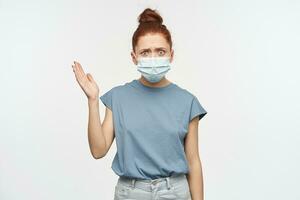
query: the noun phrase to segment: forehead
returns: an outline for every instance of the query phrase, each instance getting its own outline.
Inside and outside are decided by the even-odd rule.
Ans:
[[[168,43],[162,34],[158,33],[150,33],[140,37],[138,41],[136,46],[136,50],[138,51],[142,49],[149,49],[147,48],[153,49],[162,47],[168,49],[169,49],[169,45]]]

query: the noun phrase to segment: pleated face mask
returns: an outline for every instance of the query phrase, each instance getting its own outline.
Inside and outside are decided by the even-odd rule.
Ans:
[[[138,59],[137,70],[150,82],[159,82],[170,69],[170,57],[143,57]]]

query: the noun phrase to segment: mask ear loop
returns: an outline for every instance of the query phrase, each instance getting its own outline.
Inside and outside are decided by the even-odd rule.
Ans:
[[[135,53],[136,52],[133,52],[134,56],[135,59],[138,64],[138,59]]]

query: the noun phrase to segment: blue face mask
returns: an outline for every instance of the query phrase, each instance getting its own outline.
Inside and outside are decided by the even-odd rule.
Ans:
[[[158,82],[159,82],[170,69],[170,57],[143,57],[138,59],[137,69],[148,81],[153,83]]]

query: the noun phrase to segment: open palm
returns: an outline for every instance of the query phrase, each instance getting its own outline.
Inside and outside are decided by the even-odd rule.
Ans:
[[[80,63],[74,61],[74,65],[72,65],[73,71],[75,75],[77,81],[84,92],[89,99],[97,99],[99,94],[99,89],[96,82],[95,81],[90,73],[85,74],[85,73]]]

